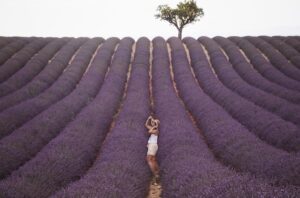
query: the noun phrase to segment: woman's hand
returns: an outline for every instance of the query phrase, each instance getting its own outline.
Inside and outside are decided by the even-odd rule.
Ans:
[[[160,121],[157,119],[155,119],[151,116],[149,116],[145,124],[146,128],[147,128],[149,133],[152,134],[158,135],[159,131],[158,133],[158,128]]]
[[[152,127],[152,120],[153,120],[152,116],[149,116],[145,124],[146,127],[149,131]]]

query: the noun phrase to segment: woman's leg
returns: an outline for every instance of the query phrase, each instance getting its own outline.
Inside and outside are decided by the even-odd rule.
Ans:
[[[155,175],[155,176],[159,174],[159,169],[158,164],[156,160],[156,157],[152,155],[147,155],[147,161],[151,171],[152,171],[153,175]]]

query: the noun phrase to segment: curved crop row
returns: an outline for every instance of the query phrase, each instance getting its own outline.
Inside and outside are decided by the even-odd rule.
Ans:
[[[30,81],[30,82],[20,89],[12,93],[7,95],[0,98],[0,112],[16,104],[36,96],[49,87],[53,84],[62,73],[64,69],[68,66],[70,60],[74,54],[82,44],[88,40],[85,38],[80,38],[78,39],[73,39],[64,46],[57,53],[57,54],[39,74]]]
[[[180,66],[174,67],[174,76],[179,93],[186,105],[188,110],[192,113],[199,127],[201,128],[209,146],[217,157],[227,164],[233,166],[237,170],[251,172],[257,176],[261,175],[266,177],[273,178],[280,182],[300,185],[300,156],[293,155],[271,146],[263,142],[253,134],[246,129],[245,127],[235,120],[222,108],[205,95],[193,77],[187,62],[183,47],[180,41],[174,39],[171,44],[172,50],[180,52],[184,61]],[[201,46],[195,39],[187,38],[184,41],[189,49],[192,65],[196,71],[205,73],[212,72],[206,66],[209,64]],[[206,79],[213,83],[214,80]]]
[[[229,60],[236,72],[246,81],[250,84],[267,92],[271,93],[287,100],[294,103],[299,104],[300,104],[300,93],[296,91],[291,90],[281,86],[266,79],[254,69],[253,69],[251,64],[248,62],[240,51],[240,49],[232,42],[230,40],[223,37],[215,37],[214,40],[218,42],[218,43],[223,49],[226,53],[229,58]]]
[[[6,61],[16,53],[24,47],[28,43],[33,41],[33,39],[30,39],[20,38],[11,42],[4,46],[0,49],[0,69]]]
[[[170,74],[168,54],[165,41],[161,38],[155,38],[153,41],[154,46],[153,57],[153,89],[155,109],[156,114],[161,121],[159,143],[158,158],[160,162],[161,177],[162,179],[163,197],[243,197],[274,196],[294,196],[299,190],[293,190],[274,188],[259,180],[254,179],[246,174],[239,174],[222,165],[216,160],[206,144],[204,139],[193,124],[186,111],[175,93]],[[172,61],[174,69],[178,69],[183,65],[188,66],[182,55],[186,56],[182,52],[172,49]],[[182,75],[184,82],[187,74],[179,72],[178,75]],[[174,39],[167,40],[173,47]]]
[[[12,76],[12,75],[25,65],[36,53],[48,43],[54,39],[39,38],[37,38],[31,42],[24,47],[16,53],[7,61],[0,67],[0,83],[2,83]],[[6,95],[1,92],[0,93],[0,97],[4,95]]]
[[[279,52],[275,49],[274,48],[273,46],[262,39],[258,37],[244,37],[248,40],[264,53],[268,58],[272,65],[274,66],[280,71],[287,76],[295,80],[300,81],[300,70],[298,69],[292,64]],[[298,82],[299,84],[300,87],[300,82]]]
[[[2,159],[0,162],[0,178],[7,175],[34,156],[45,145],[59,133],[80,111],[90,101],[96,96],[103,82],[107,68],[110,63],[113,52],[118,39],[114,38],[115,39],[108,39],[100,48],[92,62],[87,73],[83,77],[76,87],[70,94],[47,109],[29,121],[9,135],[0,140],[0,158]]]
[[[150,175],[149,169],[145,160],[147,139],[147,133],[144,124],[150,111],[149,90],[149,78],[148,74],[149,62],[149,40],[145,38],[140,38],[136,44],[135,53],[130,76],[127,92],[120,112],[114,126],[105,139],[97,158],[93,165],[85,175],[80,180],[73,183],[60,191],[53,196],[58,198],[67,197],[97,197],[100,195],[103,197],[146,197]]]
[[[218,79],[228,88],[233,91],[257,105],[270,111],[271,112],[276,114],[288,121],[292,122],[296,125],[300,125],[300,106],[291,103],[279,97],[270,94],[250,85],[243,80],[236,72],[233,68],[231,64],[221,50],[219,45],[214,41],[206,37],[201,37],[199,40],[205,47],[211,56],[210,55],[210,60],[214,69],[218,75]],[[281,131],[285,128],[284,136],[288,136],[289,130],[296,131],[293,133],[291,133],[289,138],[293,137],[294,138],[298,139],[298,143],[300,147],[300,130],[298,131],[297,126],[292,127],[286,124],[286,121],[274,117],[272,121],[271,121],[271,117],[267,117],[270,121],[275,123],[277,129]],[[252,117],[250,115],[244,117],[246,120],[255,118],[259,119],[261,114],[263,118],[268,115],[257,113],[261,110],[254,108],[256,107],[251,107],[248,113],[249,115],[252,110],[253,112]],[[237,112],[247,110],[248,106],[242,107],[240,105],[239,109],[236,109],[236,113],[233,117],[237,116],[243,119]],[[261,130],[259,126],[254,123],[248,124],[244,121],[240,121],[247,126],[251,127],[250,130],[252,129],[252,126],[257,126],[257,130]],[[221,101],[223,99],[223,103],[227,103],[227,105],[222,104],[224,107],[231,103],[231,102],[224,97],[220,100],[216,99],[216,100]],[[233,100],[239,100],[233,96],[231,98],[226,92],[222,92]],[[264,125],[261,125],[265,132],[270,129]],[[198,81],[205,81],[204,77]],[[201,74],[197,76],[201,78]],[[210,93],[213,91],[206,91]],[[238,101],[242,103],[241,99]],[[299,138],[297,138],[297,133],[299,136]],[[245,105],[249,105],[246,102]],[[235,108],[233,107],[233,113]],[[280,133],[278,131],[274,133]],[[204,88],[205,90],[208,88]]]
[[[263,36],[259,38],[261,38],[268,42],[276,48],[276,50],[280,51],[285,57],[291,61],[294,65],[300,69],[300,53],[292,47],[285,43],[285,42],[275,38],[264,36]]]
[[[0,137],[3,137],[7,135],[27,121],[31,119],[57,101],[66,96],[74,89],[82,77],[94,53],[98,46],[104,39],[99,38],[95,38],[86,42],[81,48],[69,67],[51,86],[41,94],[31,99],[18,104],[9,108],[5,110],[0,113]]]
[[[31,160],[14,172],[7,178],[0,182],[0,195],[7,197],[36,197],[40,198],[47,197],[72,181],[77,180],[83,175],[92,164],[95,159],[101,144],[107,133],[114,114],[116,113],[120,103],[125,85],[129,62],[130,64],[131,51],[133,40],[129,38],[124,38],[120,43],[113,60],[112,65],[102,87],[100,92],[92,102],[78,114],[74,120],[55,138],[48,144]]]
[[[14,39],[13,37],[0,37],[0,51],[1,49],[2,48],[7,45],[11,42],[15,40]]]
[[[280,36],[272,36],[275,38],[279,40],[283,41],[288,37]]]
[[[237,37],[229,37],[229,39],[235,43],[243,50],[245,54],[249,59],[254,68],[262,75],[269,80],[287,88],[294,90],[300,91],[300,89],[299,82],[288,77],[279,71],[271,65],[269,61],[267,61],[265,57],[260,53],[258,49],[247,40],[243,38]]]
[[[216,77],[210,68],[210,64],[202,64],[200,68],[195,68],[195,72],[197,79],[205,92],[215,101],[231,114],[230,115],[248,128],[251,132],[255,134],[263,140],[277,147],[290,151],[300,151],[300,134],[297,126],[289,122],[283,120],[279,117],[268,111],[267,111],[244,98],[223,85]],[[232,76],[232,69],[228,64],[226,59],[218,47],[215,50],[213,46],[206,49],[210,52],[209,53],[211,62],[216,71],[222,78],[219,78],[223,81],[228,79],[232,89],[239,86],[234,84],[237,81],[242,84],[243,80],[235,79],[237,75]],[[198,39],[207,47],[207,40],[204,36]],[[234,83],[230,82],[232,77]],[[238,89],[243,91],[243,87]],[[202,69],[207,71],[203,73]],[[247,90],[251,92],[253,90],[249,89]],[[224,78],[225,74],[227,78]]]
[[[12,76],[0,85],[0,90],[1,96],[7,95],[8,94],[20,88],[25,85],[32,80],[32,78],[40,72],[48,63],[48,61],[52,59],[60,48],[70,39],[66,38],[63,38],[61,39],[55,39],[49,43],[44,47],[35,55],[20,69]]]
[[[288,37],[284,39],[284,41],[295,49],[299,52],[300,52],[300,41],[299,40],[295,38]]]

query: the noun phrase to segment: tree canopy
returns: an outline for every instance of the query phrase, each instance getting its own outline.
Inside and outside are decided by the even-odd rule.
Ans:
[[[186,0],[183,2],[178,3],[176,8],[171,8],[170,6],[166,5],[159,5],[157,10],[160,12],[154,16],[157,18],[168,22],[176,27],[178,31],[178,36],[181,40],[182,35],[182,31],[184,27],[188,24],[190,24],[200,20],[200,17],[204,16],[204,12],[202,8],[199,8],[194,0]]]

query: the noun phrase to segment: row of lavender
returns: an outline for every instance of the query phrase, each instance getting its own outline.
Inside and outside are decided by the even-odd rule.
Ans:
[[[104,79],[107,68],[110,63],[113,52],[118,39],[114,38],[107,40],[101,47],[93,59],[88,72],[83,77],[77,86],[70,94],[48,108],[24,124],[19,128],[15,130],[9,135],[0,140],[1,149],[0,154],[1,158],[5,160],[1,162],[1,166],[6,167],[1,169],[1,176],[8,174],[34,155],[63,129],[67,123],[71,121],[84,106],[95,97]],[[30,146],[27,142],[31,142]]]
[[[30,81],[19,89],[15,91],[0,98],[0,111],[2,111],[25,100],[29,99],[39,94],[53,84],[66,68],[68,65],[72,57],[76,51],[83,43],[88,40],[85,38],[81,38],[77,39],[72,39],[58,51],[54,57],[50,60],[48,64],[40,64],[44,69],[30,80]],[[24,66],[24,69],[17,73],[20,76],[24,76],[28,79],[26,70],[31,70],[31,60]],[[43,54],[38,53],[41,55]]]
[[[172,51],[172,64],[174,72],[174,77],[178,91],[184,102],[195,118],[203,136],[199,136],[199,131],[195,130],[190,121],[185,114],[185,109],[179,103],[172,88],[167,92],[165,88],[161,90],[161,96],[157,98],[157,101],[164,101],[157,112],[169,110],[168,116],[164,116],[160,119],[166,119],[171,118],[165,132],[170,134],[159,138],[168,140],[161,145],[172,147],[160,152],[160,160],[165,161],[162,165],[162,169],[166,168],[168,170],[162,174],[164,189],[169,188],[164,192],[166,197],[199,197],[199,195],[205,197],[274,197],[272,196],[282,197],[286,196],[295,197],[300,189],[285,187],[272,187],[270,180],[255,179],[251,176],[238,173],[228,169],[217,161],[215,156],[227,165],[234,168],[238,171],[252,172],[255,177],[273,178],[284,183],[300,183],[294,175],[294,168],[298,165],[290,155],[294,164],[291,166],[290,173],[283,173],[288,169],[277,170],[282,167],[278,163],[278,167],[272,174],[271,172],[265,174],[259,168],[269,169],[265,165],[264,159],[256,154],[257,145],[261,145],[261,149],[266,149],[265,152],[278,150],[262,142],[254,136],[241,125],[230,117],[227,112],[214,102],[202,91],[192,75],[186,55],[183,47],[181,41],[176,38],[172,38],[168,40]],[[193,64],[205,64],[205,58],[201,56],[200,46],[197,41],[190,39],[185,40],[189,48]],[[245,157],[240,156],[239,152],[245,154]],[[248,162],[248,160],[254,160],[256,155],[256,161]],[[194,58],[199,56],[199,60]],[[169,82],[169,88],[172,82]],[[258,143],[253,146],[252,143]],[[207,143],[211,150],[208,149]],[[166,76],[170,72],[166,72]]]
[[[299,52],[294,48],[283,41],[276,38],[266,37],[246,37],[246,39],[234,37],[230,38],[233,41],[240,45],[251,62],[257,70],[253,69],[249,63],[245,59],[234,43],[227,39],[220,37],[216,37],[215,39],[223,48],[229,56],[229,61],[223,59],[226,65],[226,69],[232,72],[228,75],[227,73],[227,79],[224,80],[226,74],[219,72],[218,76],[225,85],[249,100],[271,112],[275,113],[285,120],[294,123],[299,130],[300,121],[299,120],[299,102],[296,101],[300,92],[290,90],[287,91],[286,87],[280,86],[277,85],[267,79],[262,77],[259,72],[263,75],[270,71],[269,76],[283,77],[288,80],[292,80],[278,70],[281,68],[276,69],[271,63],[279,62],[284,66],[286,71],[293,68],[295,72],[300,70],[295,66],[299,64],[300,56]],[[287,144],[292,138],[299,146],[299,134],[297,134],[295,130],[295,136],[284,127],[280,129],[280,127],[274,130],[270,130],[270,127],[266,127],[272,132],[269,137],[261,138],[267,141],[277,143],[274,138],[281,139],[282,143]],[[250,84],[274,95],[263,93],[247,88]],[[263,51],[271,62],[268,62],[261,54],[249,41],[250,41]],[[232,66],[240,75],[249,85],[242,81],[233,71]],[[218,50],[219,46],[211,40],[207,42],[216,49]],[[266,66],[264,73],[255,66]],[[300,42],[294,41],[294,46],[300,45]],[[274,96],[275,95],[288,100],[289,102]],[[290,104],[292,98],[295,98],[294,104]],[[275,138],[273,131],[278,131]],[[284,92],[290,96],[288,97],[284,97]],[[227,82],[230,81],[229,77],[235,82]],[[299,81],[293,81],[299,85]],[[272,44],[274,48],[269,44],[266,41]],[[236,88],[237,86],[241,87],[240,89]],[[289,37],[286,41],[290,41]],[[270,87],[266,87],[269,83]],[[273,128],[276,124],[272,124]],[[198,39],[203,41],[203,38]],[[237,82],[237,85],[232,85]],[[272,89],[266,89],[272,87]],[[257,111],[255,113],[257,117]],[[285,139],[285,143],[283,141]]]
[[[235,71],[217,44],[213,40],[203,37],[198,40],[206,47],[209,54],[211,65],[217,74],[218,79],[211,70],[208,61],[206,65],[202,64],[201,67],[195,67],[195,72],[198,80],[205,92],[210,95],[212,99],[222,106],[225,110],[229,112],[231,116],[237,120],[262,139],[275,146],[290,151],[299,151],[300,147],[300,131],[296,124],[300,124],[300,107],[285,100],[267,93],[246,83]],[[205,69],[208,71],[204,72],[200,69]],[[293,120],[294,124],[287,121]]]
[[[162,122],[161,128],[159,157],[161,172],[164,197],[179,197],[186,196],[190,197],[209,196],[215,197],[238,196],[257,196],[296,197],[300,190],[291,186],[273,187],[274,183],[278,182],[284,184],[290,183],[298,185],[297,176],[291,175],[287,178],[282,175],[278,177],[274,177],[277,173],[284,170],[276,170],[274,175],[264,175],[258,171],[254,174],[255,177],[274,178],[274,180],[256,179],[252,176],[245,174],[240,174],[232,171],[220,164],[209,150],[204,139],[199,136],[199,132],[195,127],[185,112],[185,110],[172,87],[172,82],[170,76],[168,55],[166,43],[162,38],[156,38],[153,42],[153,82],[153,88],[155,109],[155,113]],[[72,184],[66,189],[60,191],[53,197],[75,197],[83,194],[86,196],[95,196],[99,194],[106,196],[121,196],[123,195],[137,197],[143,195],[144,189],[141,184],[145,182],[145,167],[142,166],[143,149],[136,154],[131,146],[120,144],[121,139],[126,142],[127,131],[120,133],[124,126],[119,124],[124,122],[128,125],[128,121],[142,127],[143,119],[134,121],[131,118],[130,114],[134,115],[131,105],[138,104],[136,99],[132,104],[126,100],[117,125],[107,139],[108,146],[103,146],[103,150],[95,164],[85,177],[79,181]],[[177,49],[176,42],[170,39],[171,48],[176,50],[172,50],[172,58],[174,70],[178,70],[184,63],[188,70],[188,64],[184,52]],[[189,74],[180,69],[174,76],[181,75],[185,78]],[[136,84],[129,84],[128,97],[133,93],[129,90]],[[137,148],[137,143],[131,142],[136,149],[143,146],[142,141]],[[139,160],[133,164],[134,168],[129,164],[133,158]],[[198,98],[210,100],[207,96],[203,95]],[[143,175],[143,179],[135,180],[138,175]],[[294,163],[291,167],[297,166],[297,161],[293,161]],[[124,151],[118,149],[118,142]],[[122,116],[126,112],[127,119]],[[145,130],[139,127],[140,132]],[[206,124],[215,125],[211,122]],[[121,170],[114,169],[115,166]],[[267,145],[266,148],[273,148]],[[187,78],[192,80],[192,76]],[[142,85],[141,90],[146,85]],[[143,136],[141,132],[138,136]],[[135,79],[134,74],[131,78]],[[186,80],[181,77],[183,82]],[[127,175],[131,172],[131,176]],[[181,156],[178,161],[178,156]],[[131,130],[135,131],[133,127]]]
[[[144,38],[136,42],[136,50],[129,87],[122,109],[115,126],[106,138],[108,128],[120,102],[126,79],[126,73],[130,59],[132,40],[127,38],[122,40],[114,56],[111,68],[102,86],[106,71],[118,39],[109,39],[96,49],[103,40],[74,39],[60,49],[57,45],[56,54],[46,68],[43,56],[51,57],[49,49],[54,50],[54,40],[45,46],[36,56],[40,55],[40,68],[45,67],[31,82],[17,91],[11,93],[21,96],[8,108],[9,101],[15,97],[8,95],[0,99],[5,109],[0,115],[6,123],[16,113],[22,113],[21,108],[29,105],[22,116],[16,116],[9,125],[3,125],[4,133],[0,141],[1,151],[1,177],[9,176],[0,182],[0,186],[4,196],[11,197],[31,196],[36,197],[46,197],[70,183],[71,185],[54,195],[56,197],[73,197],[84,193],[88,196],[95,196],[100,193],[108,195],[115,191],[115,196],[124,195],[140,197],[145,195],[149,178],[149,171],[144,160],[146,139],[143,123],[149,111],[148,79],[149,51],[150,42]],[[218,162],[213,154],[225,164],[233,167],[238,171],[252,172],[256,177],[272,178],[278,183],[299,185],[299,156],[276,149],[261,141],[251,134],[255,121],[247,125],[247,130],[230,116],[224,109],[240,122],[239,116],[234,117],[234,113],[250,118],[252,113],[238,114],[238,107],[232,107],[228,103],[219,102],[223,109],[210,99],[218,102],[210,86],[217,84],[218,90],[225,90],[243,103],[242,108],[256,107],[262,115],[271,116],[280,127],[288,127],[287,135],[280,133],[274,139],[270,133],[264,134],[270,128],[262,123],[259,137],[272,144],[290,151],[297,151],[299,138],[297,140],[297,112],[290,108],[291,117],[284,117],[284,108],[280,106],[278,112],[275,105],[289,105],[297,109],[297,102],[290,103],[280,98],[249,86],[236,74],[216,44],[207,38],[200,39],[210,54],[212,64],[222,83],[218,82],[213,74],[199,43],[191,38],[185,39],[192,59],[192,65],[201,87],[206,93],[202,92],[189,69],[187,57],[181,42],[175,39],[169,39],[176,82],[181,97],[195,118],[204,136],[199,136],[199,132],[188,117],[173,88],[169,68],[169,60],[166,43],[162,38],[155,38],[153,42],[153,85],[155,112],[162,122],[159,155],[164,193],[165,197],[200,196],[223,196],[239,195],[293,197],[298,191],[292,187],[272,187],[273,180],[255,179],[251,176],[234,172]],[[222,134],[223,129],[218,129],[223,122],[229,127],[237,127],[247,134]],[[64,84],[56,82],[73,78],[75,74],[69,71],[76,71],[77,78],[72,85],[66,87],[64,95],[58,89]],[[50,64],[57,67],[55,75],[47,85],[38,84],[51,73]],[[268,106],[264,100],[257,102],[255,97],[250,97],[254,92],[265,98],[274,99],[275,103]],[[273,83],[274,88],[292,95],[296,92]],[[229,77],[247,87],[249,94],[242,95],[242,86],[230,82]],[[249,160],[255,160],[254,152],[266,150],[254,162],[247,164]],[[38,91],[32,95],[28,94],[30,87],[38,86]],[[69,66],[64,54],[69,58],[79,48]],[[237,65],[246,59],[235,59],[234,52],[230,60],[236,61]],[[245,143],[242,151],[236,151],[235,147]],[[253,72],[257,78],[269,83],[266,79]],[[239,162],[237,161],[243,152],[247,155]],[[285,138],[291,145],[287,146],[280,138]],[[80,65],[85,68],[70,70]],[[31,71],[24,66],[20,71]],[[28,73],[31,78],[38,73]],[[184,157],[176,163],[177,156]],[[85,174],[78,182],[71,183]],[[200,61],[200,67],[197,73],[197,65]],[[207,87],[202,85],[208,80]],[[207,143],[213,152],[208,150]],[[76,64],[76,60],[84,62]],[[275,169],[268,172],[269,167]],[[90,53],[84,53],[88,48]],[[88,72],[83,74],[88,67]],[[228,68],[224,70],[221,66]]]
[[[63,189],[51,197],[55,197],[134,197],[144,197],[147,195],[150,173],[145,158],[147,139],[147,132],[144,123],[150,113],[149,80],[149,71],[150,41],[146,38],[140,38],[136,44],[134,57],[131,68],[130,78],[126,95],[122,103],[122,107],[118,116],[110,132],[106,137],[104,142],[98,155],[92,166],[84,176],[80,180],[70,184],[67,188]]]
[[[215,42],[207,38],[203,38],[202,41],[208,51],[212,54],[214,53],[214,55],[211,59],[212,65],[217,73],[219,78],[225,86],[234,91],[245,98],[266,109],[273,113],[277,114],[284,119],[288,121],[292,122],[297,125],[300,125],[300,110],[298,105],[292,104],[281,97],[277,97],[272,94],[267,93],[259,89],[254,87],[249,83],[240,77],[239,73],[234,70],[230,61],[229,62],[222,52],[219,45]],[[230,59],[234,62],[236,66],[241,66],[239,62],[246,63],[246,59],[242,57],[241,52],[237,51],[237,48],[228,40],[224,38],[219,37],[219,42],[223,43],[223,46],[226,46],[228,51],[233,48],[235,54],[231,54]],[[279,91],[282,89],[277,89]],[[254,75],[258,76],[259,74]],[[285,90],[284,87],[282,90]]]
[[[26,62],[26,64],[12,76],[11,76],[4,82],[0,85],[0,88],[1,96],[5,95],[14,91],[18,89],[27,83],[47,65],[48,61],[52,59],[52,58],[56,53],[69,39],[70,38],[63,38],[59,39],[54,39],[54,40],[50,42],[40,50],[34,55],[31,54],[29,50],[27,50],[27,55],[30,55],[26,58],[32,56],[30,60]],[[3,74],[11,74],[4,69],[10,69],[7,71],[12,71],[13,66],[9,64],[8,67],[3,67],[4,71],[3,70]],[[42,39],[43,42],[45,42],[45,39]],[[34,45],[35,42],[30,43]],[[18,53],[15,55],[17,56],[20,54]],[[13,57],[16,58],[18,57]],[[12,60],[14,59],[9,59]]]
[[[285,45],[281,46],[278,46],[278,44],[282,44],[275,39],[269,39],[266,37],[262,37],[264,38],[268,41],[272,43],[270,44],[260,38],[254,37],[247,37],[248,40],[252,43],[266,55],[272,64],[274,66],[284,74],[292,79],[299,81],[300,81],[300,75],[299,66],[297,69],[297,65],[295,65],[291,63],[279,52],[271,45],[277,44],[277,50],[279,48],[278,47],[283,49],[285,46],[285,48],[289,47]],[[293,59],[294,61],[293,60],[294,63],[300,60],[298,59]]]
[[[232,166],[238,170],[251,172],[256,175],[261,175],[267,177],[273,178],[282,183],[289,183],[299,185],[299,167],[300,159],[298,154],[289,153],[271,146],[257,138],[253,131],[249,131],[245,126],[241,124],[227,113],[224,109],[214,105],[213,109],[207,109],[209,105],[202,107],[203,102],[197,94],[196,87],[194,89],[180,88],[183,100],[186,102],[187,107],[195,117],[197,123],[206,136],[208,144],[219,158],[221,158],[223,162]],[[215,77],[212,73],[204,52],[200,44],[192,38],[188,38],[184,40],[189,50],[191,58],[191,65],[195,72],[198,81],[205,92],[214,100],[221,102],[217,99],[218,95],[211,90],[215,85],[216,82]],[[238,100],[233,102],[232,106],[240,106],[241,101]],[[269,117],[264,117],[262,121],[268,121]],[[244,113],[246,114],[252,110],[248,109]],[[285,132],[284,130],[281,133],[283,137]],[[220,91],[225,88],[220,86]],[[201,80],[204,76],[206,80]]]
[[[274,38],[278,38],[278,39],[283,41],[290,45],[294,48],[299,52],[300,52],[300,41],[299,37],[284,37],[278,36]]]
[[[3,64],[17,52],[21,49],[27,44],[34,40],[34,38],[18,38],[18,39],[7,37],[2,37],[0,41],[0,45],[1,49],[0,54],[0,64],[2,67],[2,63]],[[2,78],[5,78],[5,76],[2,76]],[[29,50],[28,46],[27,49]],[[8,74],[3,74],[6,75]]]
[[[0,138],[8,135],[23,124],[31,119],[39,113],[69,94],[76,86],[80,80],[86,70],[93,55],[98,46],[104,39],[95,38],[88,41],[85,45],[81,47],[77,55],[66,70],[59,77],[51,86],[36,97],[24,101],[16,105],[6,109],[0,113]],[[23,77],[26,78],[26,75]]]
[[[271,64],[254,45],[250,43],[247,39],[243,38],[235,37],[229,37],[229,39],[238,45],[244,52],[246,54],[252,65],[261,75],[272,82],[276,83],[281,86],[285,87],[291,90],[300,91],[300,82],[291,78],[287,76]]]
[[[10,58],[2,64],[0,68],[0,81],[1,83],[5,82],[8,78],[24,65],[33,56],[44,46],[48,43],[54,39],[46,39],[38,38],[34,39],[26,45],[25,44],[23,39],[14,42],[9,44],[10,45],[5,47],[10,49],[14,48],[17,50],[21,48],[23,48],[15,54],[9,53],[13,57],[8,56],[5,58]],[[1,88],[1,97],[9,92],[9,90],[5,90],[5,88]],[[15,44],[14,46],[12,45]],[[10,51],[13,52],[15,51]]]
[[[0,48],[2,48],[15,39],[13,38],[15,37],[5,37],[1,36],[0,39]]]
[[[94,56],[94,61],[89,67],[88,71],[72,93],[41,114],[41,119],[46,123],[48,115],[55,120],[53,123],[41,129],[36,125],[38,121],[30,122],[29,126],[24,125],[24,129],[27,133],[28,137],[33,140],[35,145],[27,147],[24,143],[27,137],[19,133],[14,136],[17,141],[20,134],[22,146],[17,146],[19,151],[24,147],[28,149],[29,155],[26,151],[20,154],[23,158],[21,162],[17,162],[21,158],[16,158],[12,160],[16,165],[27,162],[0,182],[0,189],[2,196],[9,197],[47,197],[70,182],[79,179],[87,170],[95,159],[99,149],[108,131],[111,122],[119,106],[127,77],[127,73],[131,55],[131,47],[134,41],[130,38],[126,38],[121,41],[114,55],[109,72],[102,86],[101,85],[107,67],[110,62],[111,56],[118,39],[108,39]],[[73,59],[90,60],[91,56],[83,52],[89,52],[88,48],[82,51]],[[55,118],[56,113],[63,113],[62,117],[64,123],[59,123],[59,119]],[[87,47],[97,46],[99,42],[95,40],[87,43]],[[31,127],[35,127],[38,131],[38,136],[31,132]],[[96,98],[84,107],[94,96]],[[71,122],[67,123],[70,117],[74,119]],[[82,63],[74,66],[87,65]],[[80,111],[76,117],[74,113]],[[82,107],[76,107],[79,103]],[[56,128],[56,124],[61,125]],[[69,113],[65,114],[66,109]],[[75,107],[75,111],[72,116],[73,111]],[[46,130],[45,134],[42,129]]]
[[[246,82],[267,92],[271,93],[289,101],[282,100],[277,97],[272,97],[273,95],[262,93],[258,95],[254,91],[250,91],[251,95],[255,95],[252,100],[248,94],[240,92],[243,96],[247,97],[252,101],[287,120],[290,121],[299,126],[300,120],[299,116],[299,92],[287,89],[274,83],[269,81],[261,76],[257,71],[252,69],[250,64],[246,60],[238,49],[236,45],[229,40],[221,37],[216,37],[215,39],[223,48],[229,56],[230,64],[228,61],[227,65],[231,68],[230,62],[234,68],[237,72]],[[275,44],[277,50],[279,50],[285,54],[287,58],[285,58],[280,54],[276,51],[276,57],[279,57],[283,60],[277,62],[286,62],[290,59],[295,65],[300,63],[300,54],[293,48],[282,41],[275,38],[265,37],[261,37],[267,40],[271,43]],[[244,87],[249,86],[240,80],[239,78],[239,83],[243,83]],[[288,68],[293,68],[291,64],[284,67]],[[275,49],[269,46],[272,50],[275,54]],[[292,102],[298,105],[295,105],[288,103]],[[267,44],[263,41],[262,44]],[[300,70],[296,69],[296,71],[300,71]],[[227,84],[224,82],[225,86]],[[236,79],[240,77],[236,77]]]
[[[246,44],[247,44],[248,48],[252,48],[253,54],[252,56],[248,54],[245,49],[244,53],[247,53],[246,58],[243,54],[243,50],[242,52],[239,47],[229,40],[222,37],[215,37],[214,39],[226,53],[233,68],[247,83],[264,91],[280,97],[289,101],[296,104],[300,104],[300,93],[296,91],[287,88],[280,85],[275,82],[271,81],[263,75],[264,71],[268,71],[271,65],[262,59],[262,57],[258,50],[253,47],[247,40],[240,38],[238,39]],[[256,64],[251,57],[255,55],[262,60],[262,65]],[[293,51],[293,57],[295,58],[299,57],[299,53],[291,47],[287,45],[287,47]],[[253,66],[249,61],[248,63],[247,57],[252,61]],[[276,40],[282,44],[286,43]],[[267,64],[269,67],[266,67]]]

